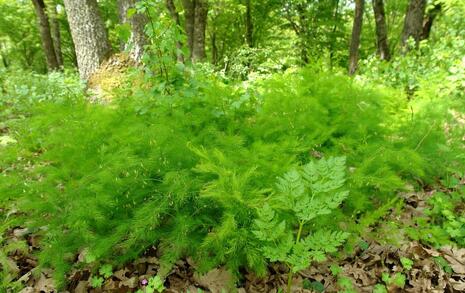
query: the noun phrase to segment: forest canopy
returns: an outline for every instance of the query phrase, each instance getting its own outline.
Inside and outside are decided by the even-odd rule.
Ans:
[[[423,292],[465,292],[465,1],[461,0],[0,0],[0,292]]]

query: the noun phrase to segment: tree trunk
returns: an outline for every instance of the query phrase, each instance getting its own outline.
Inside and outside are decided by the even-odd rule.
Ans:
[[[206,57],[205,48],[206,30],[208,11],[208,0],[196,0],[195,11],[194,34],[194,45],[192,57],[193,62],[205,61]]]
[[[9,66],[8,58],[7,55],[4,50],[5,47],[3,42],[1,42],[0,45],[0,54],[2,58],[2,62],[5,68],[8,68]]]
[[[190,50],[190,59],[194,62],[202,61],[206,59],[205,48],[205,42],[206,28],[208,12],[208,0],[183,0],[183,4],[185,12],[185,29],[187,37],[189,50]]]
[[[52,2],[51,0],[51,5],[48,6],[48,9],[50,17],[51,32],[55,53],[56,59],[59,67],[63,69],[63,57],[61,45],[61,36],[60,27],[58,19],[58,15],[56,5],[53,0]]]
[[[59,66],[56,58],[54,46],[51,34],[50,26],[48,18],[46,11],[46,7],[43,0],[32,0],[36,13],[40,32],[42,45],[46,59],[48,71],[58,70]]]
[[[363,20],[364,4],[364,0],[356,0],[355,5],[355,13],[353,25],[351,41],[349,51],[349,74],[352,75],[356,72],[358,65],[359,50],[360,42],[362,27]]]
[[[246,31],[246,41],[247,45],[251,48],[253,48],[254,44],[253,43],[253,26],[252,13],[251,0],[246,0],[246,13],[245,17]]]
[[[98,5],[96,0],[64,0],[65,7],[72,36],[74,42],[80,76],[83,80],[88,80],[91,75],[97,70],[100,65],[111,53],[111,48],[105,27],[100,15]]]
[[[402,40],[401,38],[403,50],[405,52],[409,50],[407,42],[411,36],[415,42],[415,46],[418,47],[421,37],[423,29],[423,21],[426,4],[426,0],[410,0],[404,22],[404,25],[402,35]]]
[[[301,54],[301,61],[303,65],[305,65],[309,63],[308,49],[309,39],[309,35],[308,28],[309,26],[306,7],[303,3],[299,3],[296,7],[299,17],[300,26],[296,33],[300,36]]]
[[[195,14],[195,0],[183,0],[184,13],[185,17],[185,30],[187,38],[187,42],[189,51],[189,59],[192,59],[194,46],[194,36]]]
[[[166,0],[165,2],[168,10],[170,14],[178,29],[182,26],[181,25],[179,14],[173,1],[174,0]],[[178,40],[176,42],[177,53],[176,51],[177,62],[184,63],[184,57],[182,52],[183,46],[182,42]]]
[[[375,18],[376,28],[377,50],[381,60],[389,61],[391,57],[389,48],[388,43],[388,39],[386,23],[384,5],[383,0],[373,0],[373,9]]]
[[[124,50],[128,50],[131,58],[135,61],[139,63],[142,59],[145,45],[147,44],[147,39],[144,31],[145,27],[148,22],[148,18],[145,14],[137,13],[134,14],[130,17],[128,17],[128,13],[129,9],[135,9],[136,2],[139,0],[118,0],[118,5],[119,9],[120,19],[123,24],[128,23],[131,28],[131,34],[130,38],[126,44],[124,44]]]
[[[422,32],[420,40],[423,40],[428,39],[430,34],[433,23],[436,17],[441,11],[442,7],[441,3],[436,3],[433,8],[428,11],[426,16],[423,21],[422,30]]]

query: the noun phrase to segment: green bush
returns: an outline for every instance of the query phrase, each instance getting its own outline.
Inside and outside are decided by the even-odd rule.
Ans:
[[[426,182],[447,174],[449,160],[456,158],[459,151],[449,143],[449,134],[441,127],[452,119],[448,112],[434,112],[437,123],[431,128],[429,112],[438,109],[425,100],[412,121],[409,104],[387,90],[363,87],[342,76],[307,69],[260,81],[247,88],[223,83],[199,76],[170,96],[153,96],[148,92],[140,92],[111,106],[89,104],[78,94],[57,101],[53,99],[30,104],[25,110],[27,118],[9,124],[10,134],[18,142],[0,148],[0,200],[5,203],[12,202],[26,213],[25,222],[32,230],[42,235],[42,248],[39,256],[41,266],[53,266],[58,281],[63,284],[65,276],[79,253],[90,266],[110,259],[114,265],[135,257],[152,245],[157,244],[162,254],[162,277],[177,259],[189,255],[197,261],[201,271],[223,263],[235,273],[242,266],[263,274],[267,263],[258,238],[252,232],[259,208],[276,195],[275,184],[277,177],[298,165],[304,165],[320,157],[346,156],[349,173],[346,187],[350,192],[341,209],[335,209],[330,217],[320,216],[313,229],[337,230],[343,221],[348,231],[355,231],[354,219],[391,199],[409,182]],[[433,153],[444,154],[440,161]]]

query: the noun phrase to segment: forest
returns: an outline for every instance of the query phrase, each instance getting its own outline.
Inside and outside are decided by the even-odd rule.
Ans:
[[[465,292],[465,0],[0,0],[0,292],[42,293],[63,292],[211,293],[432,292]]]

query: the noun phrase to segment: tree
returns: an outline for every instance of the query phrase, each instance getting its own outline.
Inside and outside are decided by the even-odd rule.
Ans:
[[[352,75],[356,72],[358,65],[359,50],[363,19],[364,5],[364,0],[355,0],[355,12],[353,24],[352,33],[349,51],[349,74]]]
[[[246,8],[245,18],[246,32],[246,40],[247,44],[251,49],[254,45],[253,36],[253,26],[252,13],[251,0],[245,0]]]
[[[193,62],[203,61],[206,57],[205,46],[206,29],[208,12],[208,0],[183,0],[183,4],[185,12],[185,29],[187,37],[189,50],[190,50],[190,57]]]
[[[129,51],[131,58],[137,62],[139,62],[142,60],[143,52],[144,48],[147,43],[147,39],[144,31],[145,27],[148,22],[148,18],[145,14],[141,13],[130,13],[131,10],[135,11],[136,2],[139,0],[118,0],[118,6],[120,19],[121,23],[125,24],[129,24],[131,28],[131,33],[128,42],[124,45],[124,49]]]
[[[176,8],[175,4],[173,0],[165,0],[165,4],[173,20],[178,28],[182,27],[181,26],[181,23],[179,14]],[[176,43],[176,49],[177,49],[176,53],[176,57],[178,62],[184,63],[184,56],[182,52],[183,45],[181,41],[177,40]]]
[[[35,10],[37,17],[39,29],[40,32],[42,45],[46,59],[47,65],[48,70],[51,71],[59,69],[59,64],[57,60],[54,45],[51,34],[50,26],[49,21],[46,10],[46,6],[43,0],[32,0]]]
[[[388,44],[388,39],[386,23],[384,5],[383,0],[373,0],[373,8],[375,20],[376,28],[376,36],[377,50],[381,60],[386,60],[386,61],[390,60],[391,56]]]
[[[82,79],[87,80],[97,70],[99,66],[111,53],[111,48],[106,30],[103,22],[100,16],[98,5],[96,0],[64,0],[65,7],[71,31],[72,37],[74,42],[80,76]]]
[[[403,28],[401,42],[402,40],[402,47],[404,52],[408,51],[408,42],[409,38],[413,38],[416,47],[418,47],[419,42],[421,38],[423,30],[423,22],[426,5],[426,0],[410,0],[404,21],[404,26]]]
[[[59,67],[63,69],[63,55],[61,47],[61,35],[57,9],[57,5],[54,0],[50,0],[50,5],[47,5],[47,12],[49,13],[50,17],[50,29],[53,42],[56,59]]]
[[[438,14],[441,12],[442,6],[441,2],[437,2],[435,3],[434,3],[433,7],[427,11],[427,14],[423,21],[422,29],[422,33],[420,39],[423,40],[428,39],[432,28],[433,23]]]

